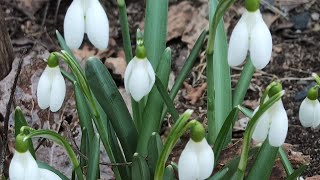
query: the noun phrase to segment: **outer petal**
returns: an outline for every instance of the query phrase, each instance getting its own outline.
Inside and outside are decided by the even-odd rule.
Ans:
[[[288,127],[288,119],[287,114],[284,108],[280,108],[275,111],[270,112],[271,114],[271,120],[272,120],[269,132],[269,141],[270,145],[277,147],[281,146],[285,141],[287,135]]]
[[[204,138],[201,142],[197,143],[196,142],[198,151],[196,151],[198,159],[198,163],[199,171],[198,178],[199,180],[206,179],[211,175],[213,170],[214,164],[214,154],[212,149],[207,142],[208,141]]]
[[[66,91],[66,86],[65,81],[62,75],[58,66],[54,68],[54,75],[52,81],[52,85],[50,97],[50,109],[53,113],[54,112],[58,111],[61,107],[63,103],[65,97]]]
[[[73,0],[73,1],[67,11],[64,21],[64,35],[66,42],[67,45],[72,49],[78,49],[80,46],[83,40],[85,29],[84,14],[82,4],[80,0]]]
[[[299,113],[299,118],[301,123],[303,127],[310,127],[312,126],[314,121],[315,121],[317,117],[318,119],[317,114],[318,114],[317,111],[319,111],[319,102],[320,101],[316,100],[313,101],[307,98],[305,98],[302,102],[300,106]]]
[[[39,170],[36,162],[32,156],[29,151],[27,151],[24,153],[20,153],[17,151],[15,151],[14,155],[9,168],[9,176],[11,180],[24,180],[35,179],[39,179]]]
[[[315,118],[312,125],[312,128],[318,128],[320,124],[320,103],[317,103],[317,104],[315,108]]]
[[[249,46],[249,32],[246,24],[242,17],[237,24],[234,29],[231,35],[229,44],[228,53],[228,62],[230,66],[237,66],[241,64],[245,59],[246,58]]]
[[[93,45],[99,49],[106,49],[108,45],[109,37],[109,24],[107,16],[103,8],[98,0],[91,0],[91,1],[86,13],[86,31],[89,39]]]
[[[251,29],[250,36],[250,46],[249,44],[250,56],[253,64],[257,69],[261,69],[265,67],[269,62],[271,58],[272,50],[272,39],[271,34],[267,26],[264,22],[262,18],[258,18],[260,19],[255,26]]]
[[[199,168],[200,168],[198,164],[197,155],[195,152],[194,145],[195,143],[190,139],[185,148],[182,152],[180,157],[179,159],[178,166],[179,172],[178,170],[179,178],[181,180],[194,180],[198,179]]]
[[[40,174],[40,180],[61,180],[61,178],[53,172],[46,169],[39,168]]]
[[[147,73],[148,71],[149,81],[150,79],[149,84],[148,93],[150,92],[155,82],[155,73],[153,68],[151,64],[148,59],[146,59]]]
[[[259,119],[256,125],[255,129],[253,133],[252,138],[253,139],[258,142],[262,142],[267,138],[269,130],[270,124],[270,116],[267,110]],[[259,107],[257,107],[254,112],[254,114],[258,111]]]
[[[130,93],[129,88],[129,79],[132,73],[133,67],[135,66],[137,59],[136,61],[136,57],[134,57],[129,63],[126,68],[124,76],[124,80],[125,88],[127,93]]]
[[[41,109],[45,109],[49,107],[50,103],[50,96],[52,80],[52,68],[51,68],[47,66],[41,76],[38,83],[37,90],[37,98],[38,104]]]
[[[147,71],[147,67],[146,60],[136,60],[135,66],[133,67],[132,72],[128,80],[128,88],[131,95],[135,101],[140,101],[142,97],[148,94],[149,92],[150,83],[152,82],[149,76]]]

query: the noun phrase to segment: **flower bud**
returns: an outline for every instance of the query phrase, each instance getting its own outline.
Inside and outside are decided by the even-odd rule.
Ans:
[[[308,95],[303,101],[300,106],[299,113],[299,119],[303,127],[310,127],[315,128],[319,126],[320,124],[320,104],[317,98],[318,98],[318,87],[313,87],[308,91]]]

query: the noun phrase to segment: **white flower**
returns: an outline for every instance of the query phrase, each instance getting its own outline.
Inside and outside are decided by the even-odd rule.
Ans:
[[[281,100],[279,100],[268,109],[259,119],[257,123],[253,134],[252,137],[255,141],[259,142],[263,142],[267,137],[268,135],[269,139],[269,144],[275,147],[277,147],[281,146],[284,142],[285,141],[288,129],[288,119],[287,114],[283,106],[283,104]],[[259,108],[258,106],[253,113],[256,113]]]
[[[67,45],[72,49],[78,49],[82,43],[84,35],[84,33],[87,33],[89,39],[92,44],[99,49],[106,49],[108,45],[109,37],[109,24],[107,16],[102,6],[98,0],[73,0],[73,1],[67,11],[64,21],[64,34]]]
[[[155,73],[152,66],[148,60],[147,58],[141,59],[134,57],[129,63],[126,69],[124,78],[125,86],[126,91],[132,96],[134,100],[138,102],[139,101],[146,95],[150,92],[155,82]]]
[[[181,180],[203,180],[207,178],[212,174],[214,163],[214,154],[212,149],[207,142],[205,138],[203,138],[203,140],[199,142],[196,142],[191,139],[189,141],[183,151],[179,159],[178,166],[179,172],[178,170],[179,178]]]
[[[14,155],[11,161],[9,168],[9,174],[10,180],[25,180],[38,179],[40,172],[37,164],[30,152],[28,151],[21,153],[17,151],[15,151]]]
[[[40,180],[61,180],[61,178],[53,172],[49,170],[41,168],[39,168],[40,174]]]
[[[259,9],[254,12],[250,12],[246,10],[245,11],[239,21],[236,25],[231,35],[229,44],[228,55],[228,62],[230,66],[237,66],[241,64],[245,59],[247,55],[248,49],[250,52],[250,56],[253,64],[257,69],[261,69],[265,67],[269,62],[271,57],[272,51],[272,38],[269,30],[267,26],[263,20]]]
[[[47,66],[41,76],[38,83],[37,90],[37,94],[38,104],[41,109],[45,109],[49,107],[52,112],[54,112],[58,111],[61,107],[65,97],[66,91],[66,86],[65,81],[60,71],[59,66],[53,67],[51,67]]]
[[[308,97],[304,99],[300,107],[299,112],[299,118],[302,125],[302,126],[306,127],[310,127],[315,128],[320,125],[320,104],[318,100],[317,99],[313,100],[310,100]]]

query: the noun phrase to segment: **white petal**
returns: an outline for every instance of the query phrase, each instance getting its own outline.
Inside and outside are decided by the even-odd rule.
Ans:
[[[29,151],[23,152],[25,153],[20,153],[17,151],[15,151],[14,155],[11,161],[9,169],[9,176],[11,180],[24,180],[35,179],[39,179],[39,170],[36,162],[33,157],[30,153]]]
[[[179,179],[182,180],[195,180],[198,178],[199,168],[198,164],[197,155],[193,147],[194,145],[191,139],[190,139],[185,148],[182,152],[178,163],[178,169]]]
[[[49,170],[45,169],[39,168],[40,172],[40,180],[61,180],[61,178],[53,172]]]
[[[312,128],[318,128],[320,124],[320,103],[317,103],[316,107],[314,108],[316,109],[315,112],[315,118],[312,125]],[[319,102],[318,99],[317,101]]]
[[[129,88],[129,84],[128,81],[129,83],[129,78],[131,75],[133,68],[135,65],[136,61],[136,57],[134,57],[129,63],[126,68],[124,76],[124,80],[125,88],[126,92],[130,94]]]
[[[109,24],[107,16],[103,8],[98,0],[91,0],[91,2],[87,10],[86,15],[86,31],[89,39],[93,45],[99,49],[106,49],[108,45],[109,37]]]
[[[319,111],[319,101],[317,100],[311,100],[307,98],[305,98],[302,102],[300,106],[299,113],[299,118],[301,123],[303,127],[311,127],[313,124],[314,120],[319,121],[315,118],[319,118],[317,116],[317,111]]]
[[[198,151],[196,151],[198,159],[198,164],[199,170],[198,179],[207,179],[212,173],[214,165],[214,154],[212,149],[207,142],[208,141],[204,138],[201,142],[197,143],[196,143],[198,147]]]
[[[269,62],[271,58],[272,50],[272,39],[271,34],[267,26],[264,22],[262,18],[261,19],[261,20],[257,22],[255,26],[251,29],[250,36],[250,46],[249,44],[250,56],[253,64],[257,69],[261,69],[265,67]]]
[[[265,112],[265,113],[261,115],[257,123],[256,122],[256,126],[252,136],[252,139],[260,143],[261,142],[262,142],[267,138],[269,130],[270,124],[270,117],[268,111]],[[257,107],[254,112],[254,114],[258,111],[259,107]]]
[[[77,49],[80,47],[83,40],[85,29],[84,14],[82,4],[79,0],[73,0],[73,1],[67,11],[64,21],[64,35],[66,43],[71,49]]]
[[[150,92],[155,82],[155,73],[151,64],[148,59],[146,59],[147,73],[148,71],[149,80],[149,84],[148,93]]]
[[[279,108],[275,113],[273,110],[272,114],[270,111],[271,120],[272,120],[269,132],[269,141],[270,145],[277,147],[281,146],[285,141],[287,135],[288,127],[288,119],[287,114],[284,108]]]
[[[241,18],[235,27],[231,35],[229,44],[228,53],[228,62],[230,66],[237,66],[241,64],[245,59],[246,58],[249,46],[249,32],[246,24]]]
[[[61,107],[63,103],[65,97],[66,91],[66,86],[65,81],[62,75],[58,66],[54,68],[54,76],[53,76],[51,92],[50,97],[50,109],[53,113],[54,112],[58,111]]]
[[[151,81],[151,80],[148,74],[146,62],[145,60],[136,60],[135,66],[133,68],[128,80],[128,88],[131,95],[135,101],[139,101],[143,98],[142,97],[148,94],[150,89],[149,89]]]
[[[50,103],[50,96],[52,80],[52,68],[51,68],[47,66],[44,71],[40,77],[37,88],[37,98],[38,104],[41,109],[45,109],[49,107]]]

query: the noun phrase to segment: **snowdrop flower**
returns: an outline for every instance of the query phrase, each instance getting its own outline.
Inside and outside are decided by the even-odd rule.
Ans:
[[[272,38],[269,30],[267,26],[263,20],[259,8],[254,11],[250,11],[246,10],[245,11],[239,21],[236,25],[231,35],[229,44],[228,55],[228,62],[230,66],[237,66],[241,64],[246,58],[248,50],[249,50],[252,63],[257,69],[261,69],[265,67],[269,62],[271,57],[272,51]]]
[[[299,112],[299,118],[301,123],[303,127],[309,127],[316,128],[320,123],[320,104],[317,98],[318,98],[318,87],[313,87],[308,91],[308,95],[303,101],[300,107]]]
[[[38,104],[41,109],[45,109],[49,107],[52,112],[54,112],[58,111],[61,107],[65,97],[66,91],[66,86],[65,81],[60,71],[58,64],[58,60],[56,56],[52,54],[51,53],[48,59],[48,64],[41,76],[38,83],[37,90],[37,96]]]
[[[106,49],[108,45],[109,37],[109,24],[107,16],[102,6],[98,0],[73,0],[73,1],[67,11],[64,21],[64,34],[67,45],[72,49],[78,49],[82,43],[84,35],[84,33],[87,33],[89,39],[92,44],[99,49]]]
[[[200,123],[198,123],[198,127],[203,128],[199,131],[203,131],[199,134],[201,135],[192,132],[194,128],[191,129],[191,137],[183,151],[179,159],[178,166],[179,172],[178,172],[180,180],[203,180],[209,177],[212,173],[214,165],[214,154],[212,149],[205,138],[205,131],[203,127]]]
[[[288,129],[288,118],[281,99],[276,102],[259,118],[252,136],[253,139],[258,142],[263,142],[268,136],[269,144],[275,147],[277,147],[281,146],[284,142],[285,141]],[[254,114],[258,111],[259,107],[257,107],[254,112]],[[281,92],[284,93],[284,91]]]
[[[124,76],[124,80],[126,92],[130,94],[134,100],[138,102],[139,101],[146,95],[150,92],[155,82],[155,73],[151,64],[147,58],[146,57],[146,50],[143,44],[143,40],[138,40],[136,52],[136,56],[130,61],[126,69]]]
[[[9,169],[9,176],[11,180],[24,180],[35,179],[39,179],[40,171],[36,162],[31,154],[28,150],[23,152],[20,152],[16,150],[10,164]]]

